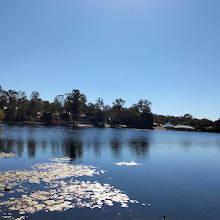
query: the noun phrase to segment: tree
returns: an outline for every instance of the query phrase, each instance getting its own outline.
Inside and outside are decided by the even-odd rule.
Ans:
[[[17,97],[18,93],[14,90],[7,90],[9,91],[5,92],[6,101],[7,101],[5,109],[5,116],[6,120],[10,121],[14,121],[16,117],[16,112],[17,108],[16,103],[17,105]]]
[[[122,99],[120,98],[118,99],[114,99],[116,100],[112,103],[113,105],[109,113],[110,113],[111,123],[112,126],[119,125],[117,124],[122,124],[124,120],[123,121],[124,115],[124,111],[125,109],[123,107],[125,103],[126,102]]]
[[[115,102],[111,103],[113,104],[113,108],[116,107],[114,108],[122,109],[125,103],[125,101],[124,100],[120,98],[121,99],[115,99]]]
[[[141,113],[146,112],[150,112],[150,110],[151,102],[150,102],[147,100],[142,100],[142,99],[136,104],[134,104],[134,107],[137,107],[139,112]]]
[[[4,109],[4,106],[5,108],[7,104],[6,91],[3,90],[1,86],[0,87],[0,109]]]
[[[25,93],[26,92],[20,91],[19,91],[17,95],[17,118],[19,122],[22,121],[24,121],[26,119],[26,115],[28,103],[27,97]]]
[[[125,118],[124,116],[125,122],[124,122],[128,127],[137,128],[138,128],[140,124],[141,116],[141,115],[137,108],[133,106],[126,110],[125,113]]]
[[[220,118],[214,122],[214,128],[219,132],[220,132]]]
[[[132,126],[139,128],[151,129],[153,125],[153,116],[150,109],[151,104],[152,103],[147,100],[139,100],[137,104],[135,104],[132,106],[133,112],[133,117],[131,122],[130,122]]]
[[[49,125],[52,124],[52,113],[50,112],[44,112],[42,117],[41,118],[45,125]]]
[[[190,114],[186,114],[182,117],[186,120],[192,120],[193,118],[194,117]]]
[[[50,113],[54,111],[54,107],[53,104],[52,104],[48,101],[43,101],[42,104],[43,112],[47,113],[50,112]]]
[[[67,96],[65,100],[65,108],[67,111],[67,112],[71,113],[74,124],[76,124],[76,122],[79,118],[79,116],[83,109],[85,109],[86,97],[83,93],[82,95],[79,90],[73,90],[71,93],[67,94]]]
[[[55,112],[57,112],[61,113],[63,109],[64,105],[64,96],[62,95],[57,95],[54,99],[53,105],[54,107]]]
[[[0,121],[4,119],[4,114],[3,110],[0,109]]]
[[[40,97],[39,92],[35,91],[34,91],[31,93],[29,107],[29,111],[31,118],[32,121],[33,119],[36,120],[37,115],[37,111],[38,112],[40,111],[42,107],[41,104],[42,106],[42,101]]]
[[[61,121],[70,121],[68,120],[69,116],[65,113],[64,112],[64,104],[65,98],[64,100],[64,95],[58,95],[54,98],[54,102],[52,104],[54,113],[53,114],[52,119],[53,117],[53,122],[58,123]],[[67,115],[68,117],[66,117]]]
[[[104,120],[105,120],[104,116],[104,112],[103,110],[105,106],[104,105],[104,104],[103,100],[99,98],[96,102],[95,104],[89,103],[88,104],[86,110],[87,120],[88,118],[93,125],[98,127],[103,126]]]
[[[153,125],[153,117],[152,113],[149,112],[144,110],[141,114],[141,121],[140,128],[151,129]]]
[[[102,98],[98,98],[96,101],[96,104],[95,104],[98,109],[103,110],[105,106],[104,103],[104,102]]]

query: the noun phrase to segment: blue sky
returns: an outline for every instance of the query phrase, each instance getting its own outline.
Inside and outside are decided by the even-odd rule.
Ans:
[[[93,102],[99,97],[103,98],[106,104],[111,104],[115,98],[122,98],[126,100],[126,105],[129,106],[141,99],[147,99],[152,102],[152,111],[157,114],[172,115],[181,115],[189,113],[198,118],[208,118],[214,120],[220,118],[220,104],[219,100],[220,90],[219,84],[220,80],[220,0],[202,0],[84,0],[77,1],[71,0],[33,0],[11,1],[1,0],[0,5],[0,84],[5,90],[12,89],[26,91],[28,97],[32,91],[39,91],[42,98],[52,101],[56,95],[70,92],[74,89],[78,89],[87,96],[88,101]]]

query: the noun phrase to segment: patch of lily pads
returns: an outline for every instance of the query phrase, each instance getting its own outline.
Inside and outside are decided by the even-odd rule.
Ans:
[[[71,160],[71,158],[67,157],[63,157],[61,158],[53,158],[49,159],[50,161],[57,162],[70,162]]]
[[[133,166],[142,165],[140,164],[139,164],[133,161],[129,162],[121,162],[115,163],[116,165],[121,166]]]
[[[124,208],[128,207],[129,203],[139,203],[138,201],[130,199],[128,195],[108,184],[102,184],[96,181],[80,181],[76,179],[78,177],[99,175],[106,172],[103,170],[98,171],[95,167],[83,165],[72,165],[64,163],[68,162],[69,158],[52,158],[50,163],[35,164],[31,170],[13,170],[6,172],[0,172],[0,209],[3,213],[3,218],[15,219],[14,214],[20,217],[16,219],[25,219],[25,213],[35,213],[39,211],[64,211],[68,209],[77,207],[80,208],[101,208],[104,206],[102,205],[113,206],[116,202]]]
[[[1,152],[0,154],[0,158],[8,158],[13,157],[16,155],[13,153],[9,153]]]

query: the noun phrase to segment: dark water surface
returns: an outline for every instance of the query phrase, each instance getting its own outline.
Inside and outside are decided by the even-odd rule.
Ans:
[[[102,219],[126,219],[159,220],[165,215],[171,220],[220,220],[220,134],[172,131],[158,131],[104,128],[105,129],[93,128],[84,128],[76,129],[69,127],[20,126],[11,126],[2,124],[1,127],[2,133],[0,136],[0,152],[16,153],[17,157],[7,158],[0,158],[0,171],[17,170],[30,170],[32,165],[42,163],[48,163],[48,159],[60,157],[70,157],[72,165],[91,165],[107,172],[97,176],[90,177],[90,181],[98,181],[101,183],[107,183],[127,194],[131,199],[138,200],[140,204],[129,204],[129,208],[123,208],[117,204],[113,206],[105,206],[101,209],[75,208],[62,212],[47,212],[41,211],[34,214],[25,214],[30,219],[93,219],[97,220]],[[141,164],[141,166],[117,166],[115,163],[123,161],[126,162],[134,161]]]

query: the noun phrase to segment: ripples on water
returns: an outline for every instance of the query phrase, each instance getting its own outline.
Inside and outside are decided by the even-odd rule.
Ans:
[[[2,129],[2,133],[0,137],[0,152],[11,153],[16,154],[16,157],[4,158],[0,158],[0,171],[17,170],[31,170],[32,165],[44,163],[48,163],[50,158],[67,157],[71,159],[67,162],[70,165],[89,165],[97,167],[106,171],[104,174],[93,177],[78,177],[77,180],[82,181],[97,181],[101,184],[109,184],[120,190],[131,198],[140,201],[140,204],[129,204],[129,207],[123,208],[119,205],[101,207],[103,209],[75,208],[62,212],[39,212],[34,214],[26,214],[32,219],[46,218],[49,219],[89,219],[114,219],[148,219],[154,220],[161,219],[165,214],[169,219],[188,220],[209,220],[219,219],[220,213],[220,134],[191,132],[135,130],[129,129],[114,129],[106,128],[102,129],[94,128],[84,128],[76,129],[69,127],[20,126],[1,125]],[[142,165],[138,166],[117,166],[116,163],[121,162],[131,162],[132,161]]]

